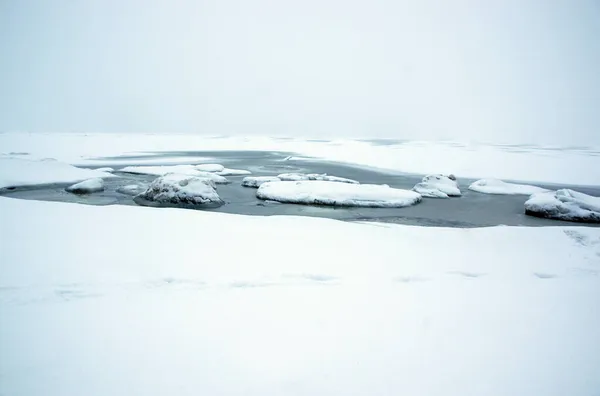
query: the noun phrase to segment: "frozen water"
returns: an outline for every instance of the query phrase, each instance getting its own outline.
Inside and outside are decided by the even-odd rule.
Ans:
[[[469,189],[480,193],[504,195],[529,195],[542,192],[546,192],[547,190],[543,188],[531,185],[511,183],[496,179],[482,179],[472,183],[469,187]]]

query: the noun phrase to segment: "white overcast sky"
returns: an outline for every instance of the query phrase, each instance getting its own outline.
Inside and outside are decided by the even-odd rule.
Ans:
[[[212,134],[239,134],[372,137],[576,144],[600,144],[600,1],[596,0],[369,0],[231,0],[0,0],[0,131],[178,132]]]

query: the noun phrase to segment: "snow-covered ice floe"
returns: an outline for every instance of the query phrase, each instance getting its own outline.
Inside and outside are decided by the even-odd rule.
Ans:
[[[257,189],[257,197],[261,199],[291,203],[321,205],[369,207],[403,207],[413,205],[421,201],[421,195],[413,191],[391,188],[387,186],[363,184],[354,184],[325,181],[282,181],[264,183]]]
[[[115,191],[122,194],[134,196],[139,194],[145,191],[148,188],[143,186],[135,184],[130,184],[132,185],[127,185],[120,187],[118,187]]]
[[[600,228],[572,227],[497,227],[469,229],[416,227],[386,224],[356,224],[327,219],[287,216],[243,216],[201,211],[163,210],[131,206],[94,206],[0,198],[0,393],[7,395],[49,395],[73,396],[130,395],[176,396],[199,395],[380,395],[591,396],[600,389],[600,317],[597,313],[600,296]]]
[[[525,203],[525,208],[526,214],[541,217],[560,220],[593,223],[600,223],[600,197],[596,197],[568,189],[559,189],[561,190],[533,194]]]
[[[284,173],[277,176],[280,180],[285,181],[325,181],[345,183],[354,184],[359,184],[359,182],[355,180],[335,176],[331,176],[326,174],[315,174],[293,173]]]
[[[470,190],[486,194],[509,195],[529,195],[542,192],[547,192],[548,190],[543,188],[531,185],[511,183],[496,179],[482,179],[472,183],[469,187]]]
[[[102,168],[97,168],[94,170],[101,172],[105,172],[110,173],[114,172],[114,168],[108,167],[100,167]]]
[[[224,170],[225,169],[223,165],[219,164],[201,164],[197,165],[194,165],[194,168],[201,171],[212,172],[219,172]]]
[[[264,183],[269,182],[277,182],[281,181],[281,179],[275,176],[248,176],[250,177],[245,177],[242,181],[242,186],[246,187],[250,187],[257,188]]]
[[[193,176],[210,180],[217,184],[226,184],[230,181],[224,177],[212,172],[203,171],[198,169],[196,165],[173,165],[171,166],[130,166],[120,169],[121,172],[137,174],[144,174],[162,176],[171,173]]]
[[[458,184],[455,177],[452,175],[445,176],[447,175],[435,174],[437,175],[428,175],[423,178],[421,183],[416,184],[412,189],[424,197],[435,198],[448,198],[451,196],[460,196],[462,195]]]
[[[104,180],[101,178],[93,178],[74,184],[64,189],[67,191],[76,194],[88,194],[96,192],[104,191]]]
[[[141,205],[156,204],[182,205],[219,206],[224,203],[219,196],[215,188],[215,184],[208,179],[194,176],[174,173],[159,177],[152,182],[146,191],[134,197],[134,201]]]
[[[215,173],[222,176],[243,176],[247,175],[252,174],[252,172],[247,170],[225,168],[222,170]]]
[[[95,170],[74,167],[74,166],[51,159],[39,160],[34,160],[10,157],[0,157],[0,189],[5,188],[43,184],[62,183],[74,183],[92,178],[103,177],[115,177],[112,174]]]

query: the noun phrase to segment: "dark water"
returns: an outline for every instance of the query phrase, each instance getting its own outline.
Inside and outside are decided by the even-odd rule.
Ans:
[[[204,209],[209,211],[251,215],[294,215],[324,217],[352,221],[376,221],[426,226],[465,227],[476,227],[502,225],[543,226],[574,225],[579,224],[538,218],[525,215],[523,206],[528,196],[507,196],[480,194],[466,189],[473,179],[462,179],[458,175],[463,197],[446,199],[423,199],[422,203],[407,208],[340,208],[276,203],[263,201],[256,198],[256,189],[241,187],[242,177],[227,176],[231,184],[217,186],[217,190],[226,204],[216,209]],[[318,160],[313,161],[286,159],[290,154],[286,153],[251,151],[225,151],[213,152],[184,151],[162,153],[166,156],[196,156],[217,158],[213,161],[231,168],[251,170],[254,176],[265,175],[275,175],[288,172],[321,173],[354,179],[363,183],[388,184],[392,187],[410,189],[421,180],[422,175],[385,172]],[[137,175],[117,172],[118,178],[105,179],[105,192],[81,196],[64,192],[65,185],[51,185],[17,189],[10,191],[2,191],[1,195],[17,198],[52,201],[71,202],[96,205],[136,205],[131,196],[117,192],[120,187],[131,184],[149,184],[156,176]],[[600,195],[600,187],[563,186],[537,184],[552,189],[568,187],[595,196]],[[113,157],[104,160],[117,162],[124,159],[144,159],[150,157],[141,155],[129,157]]]

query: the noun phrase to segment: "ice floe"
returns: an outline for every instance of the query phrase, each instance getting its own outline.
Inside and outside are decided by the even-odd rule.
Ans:
[[[359,182],[355,180],[324,174],[320,174],[288,173],[284,173],[277,176],[280,180],[285,181],[326,181],[346,183],[353,184],[359,184]]]
[[[264,183],[257,189],[257,198],[290,203],[342,206],[377,207],[403,207],[413,205],[421,201],[421,195],[413,191],[391,188],[386,186],[363,184],[353,184],[328,181],[283,181]]]
[[[115,177],[114,175],[96,170],[80,168],[52,159],[34,160],[10,157],[0,158],[0,188],[7,188],[42,184],[61,183],[74,183],[92,178],[101,177]]]
[[[600,223],[600,197],[596,197],[572,190],[568,189],[561,189],[557,191],[544,192],[533,194],[525,203],[525,208],[526,214],[541,217],[560,220],[593,223]]]
[[[119,169],[122,172],[137,174],[144,174],[162,176],[171,173],[193,176],[210,180],[217,184],[226,184],[230,181],[224,177],[214,173],[198,170],[195,165],[173,165],[171,166],[130,166]]]
[[[435,175],[428,175],[423,178],[421,183],[416,184],[413,188],[413,191],[420,193],[423,197],[436,198],[448,198],[451,196],[460,196],[462,195],[458,184],[454,175],[447,175],[437,174]]]
[[[208,172],[220,172],[224,170],[224,166],[220,164],[200,164],[193,167],[198,170]]]
[[[248,175],[252,174],[252,172],[247,170],[225,168],[222,170],[215,173],[222,176],[241,176]]]
[[[75,184],[68,187],[64,190],[76,194],[88,194],[96,192],[104,191],[104,180],[101,178],[93,178]]]
[[[224,203],[219,196],[215,188],[215,184],[211,181],[205,178],[175,173],[171,173],[157,178],[151,183],[146,191],[138,195],[134,198],[135,202],[142,205],[147,204],[146,202],[170,204],[185,204],[209,206],[218,206]]]
[[[103,172],[111,173],[114,172],[114,168],[108,167],[103,167],[95,169],[96,171]]]
[[[148,188],[140,185],[132,184],[131,185],[127,185],[120,187],[118,187],[115,191],[122,194],[135,196],[141,193],[147,189]]]
[[[469,187],[469,189],[480,193],[503,195],[528,195],[549,191],[546,189],[531,185],[511,183],[496,179],[482,179],[472,183]]]
[[[277,182],[281,181],[281,179],[275,176],[248,176],[250,177],[245,177],[242,181],[242,186],[246,187],[250,187],[257,188],[264,183],[269,182]]]

